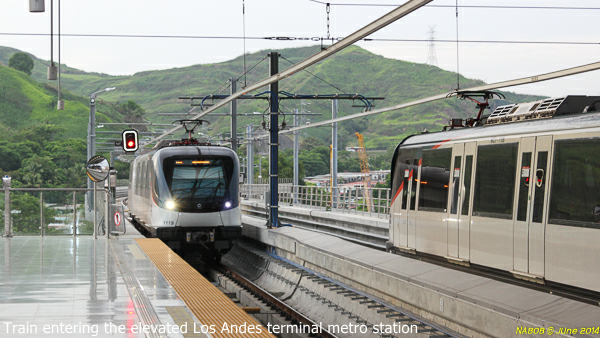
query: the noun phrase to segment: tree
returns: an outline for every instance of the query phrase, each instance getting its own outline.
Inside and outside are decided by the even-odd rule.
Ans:
[[[121,110],[123,111],[124,115],[132,117],[141,118],[145,114],[145,110],[133,100],[128,100],[127,102],[120,105]]]
[[[87,178],[85,166],[80,164],[75,164],[67,169],[65,174],[68,182],[65,182],[69,187],[82,188],[86,187],[87,183]]]
[[[40,201],[39,196],[33,196],[27,193],[11,195],[11,209],[18,212],[13,216],[13,229],[16,234],[29,235],[40,235]],[[44,216],[44,224],[47,225],[54,221],[56,214],[55,210],[44,206],[43,214]],[[46,199],[46,194],[44,194],[44,199]]]
[[[300,147],[299,145],[300,150],[311,151],[315,148],[320,146],[324,146],[326,144],[325,143],[318,139],[313,137],[306,137],[308,138],[304,138],[300,143]]]
[[[306,177],[307,176],[323,175],[329,173],[330,159],[329,148],[325,146],[316,146],[310,151],[301,151],[299,155],[299,159],[300,163],[303,163]]]
[[[2,159],[0,162],[0,171],[4,171],[7,172],[17,170],[21,167],[21,157],[18,150],[12,149],[4,142],[0,144],[0,158]]]
[[[293,178],[294,160],[293,159],[293,149],[288,149],[279,153],[278,157],[279,165],[279,178]],[[299,180],[303,179],[305,170],[303,162],[299,162],[298,168],[299,172]]]
[[[59,181],[57,178],[56,166],[53,162],[51,157],[34,155],[33,157],[25,160],[21,169],[23,173],[22,182],[26,187],[35,187],[40,188],[42,185],[47,186]]]
[[[32,71],[34,67],[34,63],[32,59],[29,55],[25,53],[20,52],[12,55],[9,61],[9,67],[10,67],[23,72],[27,74],[27,75],[31,75]]]
[[[25,173],[22,178],[24,183],[26,187],[35,187],[40,188],[43,183],[42,172],[42,165],[38,162],[30,162],[25,168],[24,166]]]

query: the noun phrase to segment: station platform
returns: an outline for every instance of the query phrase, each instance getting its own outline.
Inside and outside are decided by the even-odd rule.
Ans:
[[[370,248],[322,233],[287,226],[273,229],[266,228],[264,219],[243,215],[243,235],[269,245],[278,255],[389,302],[469,337],[533,337],[548,336],[571,337],[600,337],[600,307],[519,286],[490,279]]]
[[[255,319],[247,314],[217,288],[172,251],[158,239],[145,239],[128,222],[126,235],[109,239],[80,236],[13,237],[0,239],[0,333],[0,337],[183,337],[243,337],[243,334],[232,334],[230,330],[233,325],[260,325]],[[258,337],[274,337],[263,328],[263,334],[252,335]],[[223,325],[228,326],[223,333]]]

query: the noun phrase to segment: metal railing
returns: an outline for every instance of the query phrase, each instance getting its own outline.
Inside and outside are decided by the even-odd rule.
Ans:
[[[279,201],[280,205],[287,205],[298,207],[345,213],[366,215],[366,216],[382,218],[389,218],[389,214],[391,198],[391,189],[387,188],[371,188],[370,192],[372,207],[369,213],[364,196],[365,192],[364,187],[358,186],[350,188],[338,188],[339,194],[331,196],[331,187],[311,186],[294,186],[290,184],[280,184],[278,189],[279,193]],[[265,184],[243,184],[240,190],[242,199],[251,200],[267,203],[269,185]]]
[[[269,183],[269,179],[267,178],[255,178],[254,180],[254,184],[258,185],[263,184],[268,185]],[[292,184],[293,182],[293,178],[279,178],[278,181],[280,185],[283,184]]]
[[[4,225],[2,237],[10,237],[24,235],[37,235],[41,236],[56,235],[92,235],[97,238],[99,230],[102,235],[107,234],[108,222],[108,214],[110,199],[110,192],[106,189],[70,188],[13,188],[5,186],[0,192],[4,194],[1,218]],[[85,212],[84,204],[77,201],[78,192],[84,193],[92,190],[97,194],[95,200],[97,202],[92,211],[94,219],[93,224],[77,213]]]

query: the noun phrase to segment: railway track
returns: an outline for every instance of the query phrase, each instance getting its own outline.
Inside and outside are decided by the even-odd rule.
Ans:
[[[246,243],[240,243],[224,258],[221,264],[212,263],[211,267],[253,295],[257,297],[289,320],[301,330],[313,329],[311,333],[324,338],[354,336],[342,333],[343,329],[354,328],[361,336],[389,338],[396,337],[465,337],[453,331],[361,291],[271,253],[265,251]],[[301,313],[292,306],[308,309],[308,313]],[[222,278],[218,278],[221,284],[226,284]],[[329,323],[327,319],[335,319]]]

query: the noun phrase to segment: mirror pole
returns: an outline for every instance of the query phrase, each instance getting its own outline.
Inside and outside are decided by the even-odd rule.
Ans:
[[[110,240],[110,230],[109,228],[110,224],[109,220],[110,214],[110,185],[109,183],[107,187],[105,190],[105,224],[106,238]]]
[[[93,209],[94,214],[93,217],[94,221],[93,228],[94,239],[97,239],[97,213],[95,200],[96,196],[97,184],[96,182],[93,182],[93,193],[94,197],[93,202],[94,200]]]

